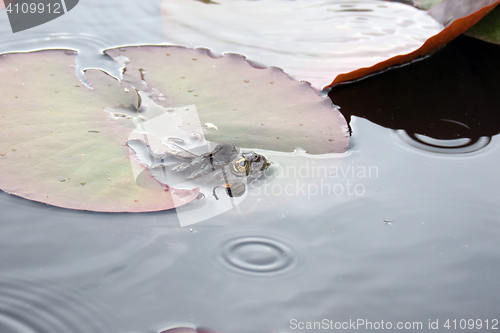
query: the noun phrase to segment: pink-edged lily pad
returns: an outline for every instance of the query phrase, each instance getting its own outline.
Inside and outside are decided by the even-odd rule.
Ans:
[[[77,78],[74,71],[75,53],[68,51],[58,50],[18,54],[7,54],[0,56],[0,83],[3,97],[0,115],[0,188],[6,192],[32,200],[67,208],[107,212],[138,212],[166,210],[193,200],[198,196],[198,189],[188,190],[177,190],[158,183],[151,177],[148,182],[156,185],[155,189],[137,186],[132,173],[131,163],[141,167],[125,145],[128,135],[134,127],[130,119],[121,117],[115,119],[102,109],[108,107],[134,104],[136,100],[135,93],[126,92],[124,85],[101,71],[92,70],[85,72],[94,89],[88,89]]]
[[[168,109],[193,105],[197,108],[206,139],[213,143],[229,142],[239,147],[286,151],[301,147],[312,154],[346,152],[349,140],[346,121],[328,98],[322,98],[309,84],[293,81],[278,68],[256,68],[239,55],[214,57],[206,50],[197,50],[175,47],[131,47],[106,51],[126,67],[121,82],[98,69],[84,72],[93,89],[88,88],[78,80],[75,74],[75,52],[59,50],[0,55],[0,68],[3,102],[0,111],[0,190],[29,199],[66,208],[107,212],[143,212],[170,209],[187,203],[198,197],[199,189],[175,189],[159,182],[148,173],[142,172],[139,186],[136,169],[146,168],[127,144],[130,136],[142,122],[150,121]],[[160,153],[170,153],[169,148],[165,146]],[[170,136],[166,127],[164,137]]]
[[[201,122],[205,125],[204,135],[209,142],[229,142],[238,147],[251,149],[255,148],[286,152],[290,152],[299,147],[311,154],[340,153],[347,151],[349,136],[346,121],[328,98],[323,98],[307,83],[294,81],[279,68],[256,68],[243,57],[234,53],[215,58],[207,49],[190,49],[179,47],[166,47],[151,46],[143,47],[116,48],[105,52],[125,66],[123,82],[136,88],[152,92],[151,97],[155,102],[165,107],[178,107],[184,105],[195,105]],[[142,116],[148,117],[147,110]]]

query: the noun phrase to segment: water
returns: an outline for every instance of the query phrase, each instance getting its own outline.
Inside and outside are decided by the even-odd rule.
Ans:
[[[349,120],[353,134],[349,152],[340,156],[309,157],[300,152],[290,155],[267,152],[275,162],[271,175],[260,183],[238,208],[182,229],[174,211],[138,214],[107,214],[76,211],[50,206],[0,193],[0,333],[88,332],[147,333],[175,327],[202,327],[218,332],[271,332],[308,331],[292,327],[306,322],[363,320],[373,323],[423,322],[421,331],[428,331],[428,322],[438,320],[441,328],[447,319],[474,319],[489,320],[499,319],[499,291],[500,228],[497,199],[500,193],[496,170],[500,157],[497,82],[499,48],[463,37],[428,59],[329,92]],[[162,43],[158,4],[136,8],[83,1],[69,14],[44,26],[13,35],[4,27],[2,35],[17,41],[2,47],[11,51],[34,35],[40,36],[63,31],[99,34],[87,25],[68,25],[73,19],[89,20],[89,16],[73,14],[81,7],[108,22],[101,35],[104,43],[91,46],[96,49],[132,43]],[[298,178],[285,168],[294,162],[316,171],[328,165],[328,176],[309,174]],[[53,40],[38,39],[35,44],[24,44],[25,48],[54,47]],[[292,183],[297,193],[277,195],[277,191]],[[71,36],[68,40],[79,50],[87,47]],[[359,330],[371,330],[362,324]]]
[[[219,0],[219,5],[208,5],[200,1],[188,5],[184,0],[169,0],[162,3],[163,25],[166,39],[169,43],[191,47],[208,47],[215,53],[233,52],[246,55],[249,59],[260,63],[277,65],[293,78],[310,82],[313,87],[319,89],[330,84],[335,76],[365,67],[370,67],[393,56],[410,53],[420,47],[426,39],[442,30],[442,26],[424,11],[419,11],[407,5],[368,0],[358,1],[322,1],[300,0],[289,2],[284,6],[282,0],[261,2]]]

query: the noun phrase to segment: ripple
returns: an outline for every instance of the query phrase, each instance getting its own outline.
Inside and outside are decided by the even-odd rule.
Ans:
[[[281,241],[267,237],[253,236],[241,237],[233,238],[222,243],[220,255],[221,262],[230,269],[249,274],[279,274],[290,271],[296,266],[297,260],[295,252],[287,245]]]
[[[89,299],[81,292],[77,292],[66,287],[59,282],[55,282],[25,279],[17,277],[0,277],[0,332],[5,333],[88,333],[113,332],[111,325],[101,314],[106,313],[101,305]],[[107,315],[112,312],[108,310]]]
[[[487,136],[468,138],[463,138],[447,140],[436,139],[423,135],[415,133],[409,133],[404,130],[396,130],[395,132],[397,137],[404,143],[414,148],[428,152],[439,154],[445,154],[449,155],[456,154],[464,154],[476,152],[487,146],[491,142],[491,137]]]

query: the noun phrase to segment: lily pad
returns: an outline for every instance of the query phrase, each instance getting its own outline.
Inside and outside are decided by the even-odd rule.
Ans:
[[[498,6],[485,16],[485,17],[466,32],[466,35],[480,39],[491,43],[500,44],[500,7]]]
[[[500,0],[470,0],[462,2],[458,5],[458,0],[444,0],[434,6],[429,10],[429,14],[440,23],[444,25],[444,29],[437,34],[428,39],[420,48],[410,53],[394,57],[367,68],[361,68],[345,74],[338,75],[330,86],[345,82],[352,81],[381,71],[389,67],[403,64],[431,53],[445,45],[452,40],[469,29],[494,8],[500,1]]]
[[[185,204],[198,196],[198,188],[189,191],[172,189],[158,183],[151,177],[149,181],[157,184],[156,189],[147,189],[136,184],[132,174],[131,163],[138,164],[125,145],[127,137],[134,127],[130,119],[122,118],[113,119],[103,108],[113,106],[135,104],[135,94],[127,93],[124,86],[115,79],[98,70],[87,71],[86,75],[93,86],[93,90],[87,89],[74,74],[75,52],[59,50],[19,54],[5,54],[0,57],[1,88],[3,98],[0,113],[0,188],[6,192],[32,200],[67,208],[108,212],[133,212],[166,210],[174,207],[174,198]]]
[[[371,0],[351,1],[300,0],[294,1],[281,0],[249,1],[217,0],[217,4],[191,0],[164,0],[162,6],[162,17],[166,41],[171,44],[192,47],[205,47],[217,53],[233,52],[245,55],[250,59],[267,65],[278,66],[295,79],[308,81],[315,89],[321,89],[331,83],[337,76],[362,68],[369,67],[395,56],[409,53],[419,48],[427,39],[441,31],[443,27],[425,12],[404,4]]]
[[[442,1],[443,0],[413,0],[414,5],[418,7],[419,8],[426,10],[430,9],[432,7]]]
[[[482,9],[483,7],[487,6],[486,10],[491,10],[491,11],[478,22],[465,32],[466,35],[485,41],[492,43],[500,44],[500,8],[498,7],[499,1],[478,1],[462,0],[460,1],[456,0],[452,2],[448,2],[448,6],[444,6],[439,16],[436,16],[439,20],[446,19],[444,15],[451,8],[457,7],[466,8],[474,6],[476,10]],[[439,3],[443,2],[443,0],[412,0],[417,7],[424,9],[430,9]],[[491,9],[496,5],[496,7],[492,10]],[[466,10],[470,12],[470,8]]]
[[[256,68],[242,56],[233,53],[218,58],[205,49],[190,49],[178,47],[166,47],[151,46],[120,48],[105,51],[109,55],[125,66],[123,82],[138,89],[149,90],[153,101],[165,107],[178,107],[184,105],[195,105],[202,124],[205,124],[204,134],[207,140],[216,143],[229,142],[238,147],[251,149],[255,148],[286,152],[291,152],[298,147],[312,154],[341,153],[347,150],[349,139],[346,121],[328,98],[323,98],[307,83],[294,81],[280,69],[272,67],[268,68]],[[144,80],[148,86],[144,87]]]
[[[293,81],[278,68],[256,69],[241,57],[234,54],[215,59],[205,50],[195,50],[173,47],[133,47],[107,51],[116,58],[128,64],[122,83],[100,70],[87,70],[85,74],[93,89],[88,88],[78,80],[75,74],[75,51],[56,50],[0,55],[1,86],[3,99],[0,111],[0,188],[6,192],[32,200],[67,208],[107,212],[140,212],[166,210],[187,203],[197,198],[200,189],[178,190],[157,182],[152,176],[141,172],[141,186],[137,185],[133,169],[144,168],[127,144],[127,140],[139,123],[158,116],[158,110],[165,112],[161,107],[136,109],[143,95],[146,100],[169,106],[196,105],[203,123],[214,125],[206,127],[206,138],[214,142],[228,141],[240,147],[259,148],[288,151],[300,146],[312,153],[345,152],[348,144],[347,123],[328,98],[321,98],[308,84]]]

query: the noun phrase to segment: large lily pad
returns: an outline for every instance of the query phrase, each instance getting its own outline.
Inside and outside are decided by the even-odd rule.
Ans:
[[[499,1],[488,1],[456,0],[452,3],[448,2],[448,7],[442,7],[447,10],[441,10],[440,13],[446,13],[449,9],[449,7],[469,7],[472,5],[478,8],[490,5],[498,5],[492,10],[491,10],[491,6],[486,9],[491,11],[468,30],[464,33],[467,35],[473,37],[492,43],[500,44],[500,7],[498,6]],[[414,4],[418,7],[426,10],[430,9],[444,0],[413,0]]]
[[[486,41],[491,43],[500,44],[500,6],[497,6],[480,21],[466,32],[467,35]]]
[[[0,56],[1,87],[3,99],[0,111],[0,189],[28,199],[68,208],[108,212],[135,212],[164,210],[190,202],[198,196],[200,189],[176,190],[158,182],[148,174],[141,173],[141,186],[137,185],[132,168],[144,168],[126,144],[129,136],[141,121],[146,121],[158,115],[159,105],[154,114],[146,109],[134,110],[139,102],[135,89],[145,91],[160,104],[175,106],[197,105],[203,123],[212,125],[206,127],[206,137],[215,142],[229,141],[241,147],[261,148],[288,151],[300,146],[312,153],[344,152],[348,144],[347,126],[345,120],[328,99],[320,97],[308,84],[293,81],[278,68],[256,69],[240,56],[211,57],[206,50],[193,50],[171,47],[135,47],[107,51],[119,60],[127,62],[127,69],[122,83],[100,70],[88,70],[85,74],[93,89],[86,88],[75,76],[75,53],[71,51],[57,50],[18,54],[7,54]]]
[[[458,16],[464,16],[464,14],[456,14],[457,11],[468,12],[476,11],[489,12],[480,20],[464,33],[467,35],[473,37],[492,43],[500,44],[500,12],[499,1],[491,0],[454,0],[453,2],[440,0],[412,0],[417,7],[424,9],[431,9],[430,13],[441,21],[451,20],[450,15],[454,15],[451,19],[455,19]],[[432,8],[443,1],[443,4],[433,9]]]
[[[428,39],[422,46],[413,52],[388,59],[371,67],[358,69],[346,74],[338,75],[331,84],[331,86],[344,82],[355,80],[371,74],[379,72],[391,66],[399,65],[424,56],[438,49],[469,29],[494,8],[500,1],[500,0],[467,0],[459,3],[457,0],[444,0],[432,7],[429,12],[436,20],[444,25],[444,29],[437,34]]]
[[[166,41],[175,45],[182,45],[190,47],[206,47],[216,53],[233,52],[245,55],[250,59],[268,65],[277,66],[296,79],[309,81],[316,90],[328,85],[338,76],[358,69],[372,66],[391,57],[412,52],[417,49],[429,38],[442,30],[442,26],[425,12],[404,4],[367,0],[359,1],[283,0],[248,1],[218,0],[214,2],[187,0],[164,0],[162,6],[162,15]]]
[[[85,73],[95,89],[89,90],[76,77],[74,72],[75,52],[58,50],[19,54],[5,54],[0,57],[0,69],[2,98],[0,130],[0,189],[25,198],[67,208],[110,212],[121,211],[129,212],[165,210],[174,207],[174,198],[185,204],[198,196],[198,190],[186,191],[176,190],[157,184],[156,189],[148,189],[136,185],[131,168],[131,163],[138,164],[125,145],[126,140],[133,127],[130,119],[112,117],[102,110],[106,107],[135,104],[135,94],[127,93],[121,83],[101,71],[92,70]],[[150,183],[156,183],[155,179],[149,178]]]
[[[155,102],[166,107],[177,107],[181,105],[195,105],[202,124],[209,124],[205,129],[205,137],[209,142],[229,142],[239,147],[290,152],[299,147],[311,154],[336,153],[346,152],[348,144],[348,132],[345,120],[328,98],[323,98],[307,83],[294,81],[279,68],[256,68],[240,55],[231,54],[221,57],[215,57],[206,49],[189,49],[178,47],[140,47],[116,48],[105,52],[125,65],[123,82],[144,90],[143,79],[147,82],[149,90],[161,92],[151,96]]]

